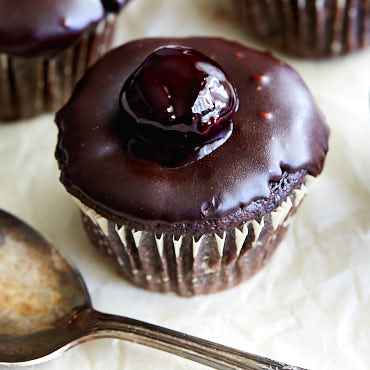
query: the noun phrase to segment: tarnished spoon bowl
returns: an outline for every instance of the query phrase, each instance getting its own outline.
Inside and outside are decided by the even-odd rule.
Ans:
[[[74,346],[88,340],[107,337],[121,339],[146,345],[219,369],[284,369],[299,370],[300,368],[288,365],[210,342],[157,326],[124,317],[109,315],[96,311],[92,308],[89,295],[81,275],[60,253],[52,244],[47,241],[36,231],[17,218],[0,210],[0,365],[7,366],[33,365],[53,358]]]

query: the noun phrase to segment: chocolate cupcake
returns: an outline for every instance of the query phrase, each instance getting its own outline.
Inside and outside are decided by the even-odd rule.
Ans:
[[[82,76],[88,67],[108,50],[117,14],[127,0],[61,0],[57,1],[35,0],[1,0],[0,5],[0,120],[12,120],[31,117],[44,112],[54,111],[62,106],[70,96],[76,81]]]
[[[366,46],[370,45],[370,0],[244,0],[236,0],[238,4],[238,12],[241,16],[241,20],[250,32],[271,45],[294,55],[304,57],[324,57],[335,56],[348,53]]]
[[[183,39],[147,39],[131,42],[110,52],[91,68],[78,85],[71,99],[56,115],[59,134],[56,155],[61,172],[61,181],[79,205],[86,230],[92,242],[110,257],[118,270],[126,279],[143,288],[161,292],[173,291],[184,296],[214,292],[231,287],[250,277],[265,264],[282,238],[305,192],[310,179],[321,173],[328,146],[328,129],[304,83],[294,70],[268,53],[261,53],[244,47],[237,43],[215,38],[187,38]]]

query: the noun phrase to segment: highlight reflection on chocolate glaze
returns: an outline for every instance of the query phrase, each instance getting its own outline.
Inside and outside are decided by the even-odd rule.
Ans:
[[[237,95],[232,85],[219,65],[204,55],[193,49],[176,46],[168,46],[160,48],[149,55],[131,76],[126,81],[120,93],[120,119],[118,124],[123,140],[123,146],[128,154],[140,159],[152,161],[170,167],[180,167],[191,163],[204,157],[223,144],[230,136],[233,128],[231,119],[238,105]]]
[[[207,222],[212,225],[213,220],[229,216],[253,202],[271,196],[270,181],[278,181],[289,173],[305,169],[314,177],[321,172],[328,147],[328,130],[319,111],[301,78],[292,68],[267,53],[263,53],[243,47],[239,44],[216,38],[189,38],[185,39],[146,39],[129,43],[110,52],[92,67],[78,86],[70,101],[55,117],[60,130],[60,134],[56,153],[61,171],[61,180],[69,191],[89,207],[118,224],[123,220],[131,220],[151,224],[162,223]],[[238,111],[233,115],[233,133],[226,142],[207,156],[187,166],[174,169],[128,156],[122,148],[122,143],[117,127],[120,120],[120,110],[117,101],[123,84],[143,60],[157,49],[169,45],[179,45],[201,51],[223,68],[238,93],[239,101]],[[204,203],[213,205],[205,210]]]
[[[125,4],[128,0],[56,0],[52,1],[42,0],[0,0],[0,53],[5,53],[14,56],[35,56],[52,54],[72,44],[85,31],[93,27],[103,18],[106,13],[111,11],[118,12]]]

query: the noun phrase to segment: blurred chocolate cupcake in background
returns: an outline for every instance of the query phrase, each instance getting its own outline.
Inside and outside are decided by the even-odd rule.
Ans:
[[[242,25],[252,34],[270,46],[299,57],[315,58],[336,56],[346,54],[370,45],[370,0],[235,0],[237,4],[237,9]]]
[[[127,1],[123,0],[60,0],[56,1],[38,0],[1,0],[0,5],[0,121],[16,120],[32,117],[42,113],[54,111],[62,106],[69,97],[75,84],[85,72],[87,68],[109,49],[117,14]]]
[[[180,39],[145,39],[132,42],[111,51],[92,67],[78,85],[69,101],[56,115],[59,134],[56,155],[61,173],[61,180],[80,208],[84,225],[91,241],[109,257],[123,277],[140,287],[159,292],[172,291],[184,296],[216,292],[236,285],[250,277],[265,265],[283,237],[307,189],[308,182],[321,173],[328,148],[328,129],[305,84],[293,69],[268,53],[262,53],[222,39],[201,37]]]

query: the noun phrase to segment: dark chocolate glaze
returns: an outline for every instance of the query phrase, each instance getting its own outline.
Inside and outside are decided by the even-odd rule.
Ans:
[[[100,214],[107,218],[112,220],[120,225],[126,225],[136,230],[151,232],[159,235],[163,233],[174,235],[177,238],[185,234],[191,234],[197,239],[207,233],[217,234],[222,237],[223,232],[232,228],[241,227],[247,222],[251,220],[256,220],[260,222],[263,216],[272,212],[285,200],[291,195],[294,189],[298,189],[304,184],[307,173],[307,170],[301,170],[291,173],[284,172],[282,178],[278,181],[273,181],[269,183],[270,196],[267,198],[261,198],[251,202],[246,206],[239,207],[236,211],[221,217],[206,217],[212,212],[215,205],[215,198],[210,201],[203,204],[201,209],[202,219],[195,221],[187,221],[175,223],[161,222],[151,222],[140,220],[135,220],[120,216],[119,218],[100,208],[94,207]]]
[[[56,120],[60,130],[56,154],[61,171],[61,180],[69,192],[93,209],[118,223],[127,220],[148,224],[204,223],[228,217],[262,199],[271,198],[271,185],[291,173],[303,171],[315,176],[321,173],[328,146],[328,129],[303,81],[292,68],[267,53],[258,52],[244,47],[239,44],[216,38],[189,38],[185,39],[148,39],[132,42],[110,52],[91,69],[77,87],[70,101],[57,113]],[[158,164],[129,157],[123,151],[117,129],[119,110],[118,98],[123,83],[146,57],[156,49],[166,45],[180,45],[198,50],[215,60],[223,69],[236,89],[239,97],[239,108],[233,117],[234,129],[230,138],[220,147],[204,158],[184,167],[173,169]]]
[[[14,56],[32,56],[47,55],[55,53],[73,43],[84,32],[95,26],[104,16],[109,11],[119,11],[126,1],[121,0],[14,0],[0,0],[0,53],[5,53]]]

